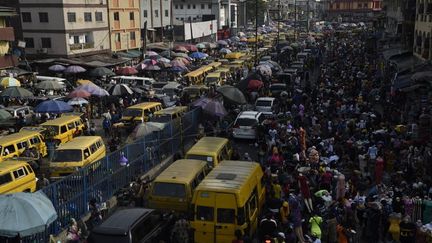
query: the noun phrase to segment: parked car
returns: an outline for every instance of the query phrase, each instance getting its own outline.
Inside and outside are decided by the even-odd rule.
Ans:
[[[266,116],[271,116],[276,115],[279,108],[279,104],[277,99],[273,97],[261,97],[257,99],[255,103],[255,110],[262,113]]]
[[[87,241],[90,243],[128,243],[143,242],[150,243],[164,241],[169,241],[169,234],[167,234],[172,223],[171,217],[165,217],[161,214],[153,209],[139,208],[129,208],[127,209],[119,210],[109,217],[101,224],[93,229],[89,236]]]
[[[247,139],[256,139],[257,135],[257,131],[256,131],[258,124],[262,124],[262,123],[265,119],[264,115],[260,112],[256,111],[244,111],[240,113],[239,114],[234,123],[232,134],[234,138]]]

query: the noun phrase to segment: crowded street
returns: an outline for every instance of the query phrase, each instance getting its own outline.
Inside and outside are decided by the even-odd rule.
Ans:
[[[295,19],[273,21],[270,17],[260,26],[256,15],[255,26],[234,31],[222,30],[213,33],[213,23],[193,27],[191,16],[182,41],[175,41],[173,27],[162,30],[162,42],[146,42],[160,34],[145,24],[142,45],[134,51],[129,45],[135,45],[135,32],[129,35],[128,48],[122,49],[120,31],[111,36],[115,51],[87,57],[80,55],[26,57],[24,49],[30,45],[27,37],[17,66],[0,69],[0,242],[107,243],[139,242],[154,243],[307,243],[432,243],[432,162],[430,84],[432,68],[429,61],[405,71],[383,51],[390,45],[378,40],[380,28],[378,22],[344,21],[340,15],[336,21],[307,20],[305,27],[299,24],[295,12]],[[71,32],[69,50],[82,51],[89,46]],[[75,15],[67,14],[68,22],[76,22]],[[211,30],[208,39],[203,35],[209,25]],[[85,16],[86,22],[92,22],[92,12]],[[114,23],[120,22],[118,13],[112,17]],[[136,21],[132,11],[127,19]],[[401,80],[408,80],[410,85],[403,86]],[[40,23],[46,15],[39,13]],[[193,35],[202,30],[202,37]]]

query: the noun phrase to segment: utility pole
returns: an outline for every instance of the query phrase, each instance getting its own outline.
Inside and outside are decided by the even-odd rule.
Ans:
[[[277,29],[277,39],[276,43],[278,47],[280,34],[280,29],[281,13],[281,0],[279,0],[278,3],[278,15],[277,26],[278,24]]]
[[[258,62],[258,31],[258,0],[255,0],[255,31],[255,66],[257,66]]]

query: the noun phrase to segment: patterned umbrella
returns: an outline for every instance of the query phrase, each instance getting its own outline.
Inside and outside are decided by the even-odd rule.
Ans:
[[[79,73],[86,72],[86,69],[80,66],[76,65],[70,65],[72,66],[68,66],[64,71],[66,73]]]
[[[118,96],[126,95],[130,95],[134,93],[127,85],[123,84],[117,84],[112,86],[108,89],[108,93],[111,95]]]
[[[6,88],[3,92],[0,93],[0,97],[16,98],[33,97],[33,93],[23,88],[14,86],[15,87],[10,87]]]
[[[54,100],[48,100],[41,103],[35,107],[34,111],[38,113],[51,113],[58,114],[72,111],[73,109],[73,107],[65,102],[64,101]]]
[[[198,51],[197,47],[195,45],[191,44],[184,44],[183,46],[190,52],[194,52]]]
[[[70,98],[87,98],[91,96],[91,93],[87,92],[89,91],[81,90],[75,90],[71,92],[70,92],[67,97]]]
[[[1,85],[6,88],[7,87],[21,86],[21,82],[16,79],[12,77],[6,77],[1,80]]]
[[[133,67],[127,66],[129,67],[124,67],[120,68],[117,70],[117,74],[122,75],[134,75],[138,73],[137,69]]]
[[[62,72],[67,68],[62,65],[56,64],[57,65],[53,65],[48,68],[50,71],[57,72]]]

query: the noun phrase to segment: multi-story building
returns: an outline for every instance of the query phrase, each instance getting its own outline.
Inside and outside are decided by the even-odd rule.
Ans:
[[[415,21],[414,40],[413,51],[416,56],[424,60],[431,60],[432,54],[432,50],[431,46],[432,46],[431,40],[432,28],[432,2],[425,0],[416,0]]]
[[[22,26],[23,38],[26,43],[26,55],[33,55],[69,57],[108,53],[110,48],[107,9],[107,5],[106,0],[19,0],[19,12]]]
[[[111,44],[111,50],[114,52],[125,50],[137,49],[141,47],[141,33],[140,29],[141,25],[140,14],[140,0],[108,0],[109,27]]]
[[[377,13],[381,12],[382,8],[382,0],[335,0],[327,2],[327,17],[337,20],[348,22],[359,22],[357,21],[367,22],[373,19]]]
[[[405,49],[410,50],[413,48],[414,30],[415,22],[416,4],[416,0],[384,0],[384,6],[386,14],[386,21],[385,30],[386,34],[390,37],[395,37],[401,40],[399,41]]]
[[[167,27],[173,25],[171,17],[172,15],[172,0],[140,0],[140,11],[141,19],[140,23],[141,29],[144,29],[144,23],[147,22],[147,27],[148,33],[153,33],[148,36],[150,42],[156,42],[163,41],[164,37],[165,31]]]
[[[18,63],[17,57],[11,53],[11,42],[15,41],[14,30],[8,23],[10,18],[17,15],[16,11],[12,8],[4,7],[0,6],[0,69],[8,68],[9,67],[16,66]]]
[[[183,22],[197,22],[202,21],[217,20],[218,25],[218,29],[231,26],[231,6],[230,0],[208,0],[204,1],[192,0],[188,1],[180,0],[173,0],[173,18],[178,21]]]

